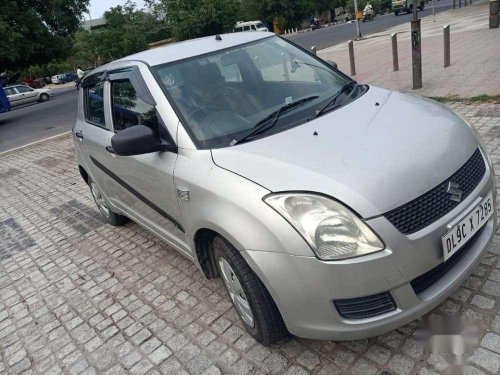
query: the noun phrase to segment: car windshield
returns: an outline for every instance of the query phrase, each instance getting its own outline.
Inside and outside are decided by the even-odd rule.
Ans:
[[[153,71],[158,81],[179,115],[182,122],[199,148],[205,149],[231,146],[251,132],[264,119],[270,116],[273,123],[273,129],[260,135],[265,136],[305,123],[348,83],[349,79],[334,70],[328,65],[277,36],[274,36],[246,44],[176,62],[153,67]],[[272,119],[272,115],[285,105],[313,97],[279,114],[279,119]]]

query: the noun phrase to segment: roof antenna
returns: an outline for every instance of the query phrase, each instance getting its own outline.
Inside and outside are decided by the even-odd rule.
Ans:
[[[218,33],[215,38],[217,41],[222,41],[222,39],[220,35]]]

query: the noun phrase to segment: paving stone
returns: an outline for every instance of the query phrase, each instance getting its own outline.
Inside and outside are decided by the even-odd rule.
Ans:
[[[496,375],[500,370],[500,355],[491,351],[482,348],[478,348],[470,359],[470,361],[478,366],[487,370]]]
[[[495,304],[495,300],[490,298],[485,297],[480,295],[475,295],[472,299],[470,303],[475,306],[476,306],[482,309],[489,310],[493,308]]]
[[[481,346],[492,351],[497,353],[500,354],[500,335],[494,333],[488,332],[483,338],[481,342]]]
[[[412,370],[415,365],[414,361],[402,355],[398,355],[400,354],[394,356],[394,357],[390,359],[387,365],[390,370],[394,373],[404,375],[409,374],[413,371]]]
[[[149,356],[150,360],[155,364],[159,364],[170,356],[173,353],[165,346],[163,345],[153,351]]]
[[[296,359],[299,364],[309,370],[311,370],[317,366],[320,363],[319,356],[315,353],[309,350],[307,350],[300,354]]]
[[[352,374],[357,375],[373,375],[377,373],[378,372],[377,367],[367,361],[360,359],[360,360],[356,362],[353,366],[351,370]]]

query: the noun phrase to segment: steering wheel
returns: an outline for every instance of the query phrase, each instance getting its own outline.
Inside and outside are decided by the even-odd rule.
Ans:
[[[205,117],[214,112],[220,112],[220,109],[217,107],[212,105],[208,105],[208,106],[199,107],[188,113],[188,117],[190,117],[194,119],[199,119],[200,116],[201,118],[203,114],[205,114],[204,118]]]

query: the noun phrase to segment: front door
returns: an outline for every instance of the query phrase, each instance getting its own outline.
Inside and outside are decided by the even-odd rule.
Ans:
[[[15,87],[18,92],[20,96],[20,104],[23,104],[33,102],[38,100],[38,93],[31,88],[26,86],[17,86]]]
[[[187,255],[191,255],[187,248],[186,240],[180,211],[174,185],[174,171],[178,154],[171,152],[155,152],[143,155],[129,156],[118,156],[113,154],[110,142],[107,149],[110,157],[102,167],[106,168],[114,180],[111,196],[114,204],[118,206],[136,220],[144,224],[168,241],[185,251]],[[140,72],[136,66],[129,69],[122,69],[108,72],[110,100],[105,102],[109,107],[109,115],[115,133],[134,126],[143,125],[151,127],[157,135],[164,138],[169,137],[169,141],[173,144],[172,138],[165,126],[160,120],[155,107],[155,103],[147,89]]]

